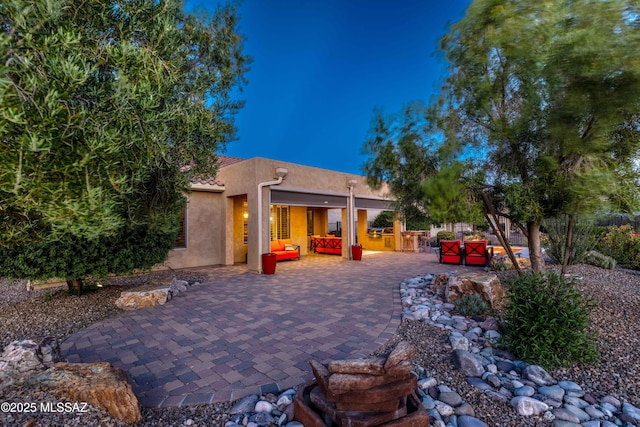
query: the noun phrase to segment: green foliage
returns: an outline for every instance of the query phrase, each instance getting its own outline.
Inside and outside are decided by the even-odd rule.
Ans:
[[[431,227],[431,222],[429,219],[423,218],[414,218],[412,219],[407,221],[406,224],[406,229],[409,230],[429,230]]]
[[[234,136],[233,117],[243,103],[231,99],[232,91],[243,82],[249,59],[242,54],[242,36],[236,32],[237,20],[233,6],[220,7],[212,17],[185,14],[179,0],[154,1],[150,0],[77,2],[69,0],[8,0],[0,3],[0,240],[4,253],[22,254],[46,252],[57,259],[33,262],[40,267],[10,265],[0,275],[14,275],[21,270],[28,278],[43,277],[54,272],[60,277],[127,270],[148,265],[147,259],[164,259],[156,251],[168,249],[164,239],[175,233],[176,217],[185,204],[183,194],[189,191],[190,179],[199,175],[214,176],[217,169],[215,153]],[[102,261],[96,256],[104,247],[117,248],[113,261]],[[140,234],[140,230],[150,233],[139,242],[126,238],[126,233]],[[157,249],[147,246],[151,233],[159,233]],[[88,257],[82,261],[62,257],[84,258],[79,248],[88,249]]]
[[[372,223],[372,227],[377,228],[381,228],[392,227],[394,222],[395,212],[389,211],[383,211],[377,216]],[[427,230],[431,228],[431,225],[429,220],[425,218],[418,217],[414,217],[407,220],[406,225],[407,230]]]
[[[486,313],[489,309],[488,304],[484,301],[480,295],[475,293],[473,294],[463,295],[462,297],[455,301],[456,310],[460,315],[469,317]]]
[[[520,183],[511,183],[502,187],[504,194],[503,202],[500,207],[509,212],[510,217],[522,225],[528,222],[540,222],[544,216],[544,208],[538,199],[538,189],[532,185],[523,185]]]
[[[563,216],[559,218],[544,219],[543,225],[548,233],[542,242],[548,256],[556,263],[562,263],[564,259],[566,242],[566,237],[568,232],[569,222],[567,216]],[[572,242],[568,264],[571,265],[583,262],[588,252],[595,248],[597,241],[597,235],[591,223],[576,221],[573,227],[572,236]]]
[[[436,172],[437,166],[436,148],[438,143],[429,133],[430,122],[425,118],[426,110],[421,103],[412,103],[405,107],[401,114],[385,115],[380,111],[374,111],[368,138],[363,147],[364,154],[369,156],[363,168],[369,184],[375,187],[379,186],[384,182],[388,183],[391,193],[395,199],[393,207],[407,223],[422,222],[428,219],[428,205],[424,199],[421,183]]]
[[[617,263],[631,269],[640,270],[640,237],[629,224],[618,227],[612,226],[607,228],[607,232],[598,242],[596,249],[600,252],[608,255],[615,259]]]
[[[531,232],[529,247],[535,269],[541,269],[537,231],[543,218],[567,214],[590,214],[610,207],[615,211],[631,209],[638,198],[638,179],[633,172],[640,149],[638,134],[640,118],[640,64],[636,59],[640,44],[640,13],[626,0],[599,1],[503,0],[476,0],[471,3],[464,18],[450,27],[450,32],[441,39],[441,47],[450,65],[448,76],[438,98],[438,122],[449,148],[458,150],[458,156],[474,161],[476,169],[486,173],[485,187],[494,193],[495,208]]]
[[[614,269],[616,265],[616,260],[611,257],[594,250],[588,252],[584,258],[584,263],[592,265],[602,268],[607,269]]]
[[[482,205],[475,197],[474,184],[475,177],[468,175],[466,165],[460,162],[456,162],[446,166],[442,166],[437,173],[423,181],[422,186],[423,198],[427,202],[429,215],[435,223],[465,222],[470,223],[483,222]]]
[[[490,269],[494,271],[503,271],[507,270],[511,268],[511,266],[506,263],[506,257],[493,257],[490,263]]]
[[[125,274],[142,269],[148,269],[166,260],[168,251],[174,247],[177,231],[166,232],[141,225],[123,229],[118,235],[92,239],[80,238],[69,234],[62,236],[59,241],[50,241],[8,249],[0,246],[0,270],[6,278],[28,278],[36,280],[43,280],[54,277],[66,280],[90,277],[96,278],[114,274]]]
[[[438,245],[441,240],[455,240],[456,236],[455,232],[450,231],[446,231],[442,230],[444,231],[439,231],[436,235]]]
[[[376,217],[372,223],[372,228],[385,228],[393,226],[394,216],[394,212],[390,211],[381,211]]]
[[[578,362],[596,362],[599,358],[595,331],[589,330],[590,320],[590,312],[594,303],[581,295],[574,282],[557,274],[532,273],[505,282],[509,299],[504,313],[505,334],[510,350],[519,357],[528,362],[537,364],[548,368],[568,365]]]

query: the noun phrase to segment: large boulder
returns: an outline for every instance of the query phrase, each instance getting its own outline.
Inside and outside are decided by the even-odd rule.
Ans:
[[[30,340],[14,341],[5,347],[0,358],[0,389],[16,382],[21,382],[27,377],[33,374],[43,371],[53,364],[62,360],[59,343],[55,337],[47,337],[39,343]]]
[[[445,298],[447,302],[453,303],[465,295],[478,294],[494,309],[499,309],[503,307],[506,301],[506,291],[497,276],[493,273],[475,272],[450,275],[445,292]]]
[[[445,273],[441,273],[435,275],[432,280],[431,287],[432,291],[437,295],[444,297],[447,285],[449,278],[449,274]]]
[[[173,278],[173,279],[169,285],[169,289],[170,291],[174,296],[182,292],[185,292],[188,288],[189,284],[187,281],[176,279],[178,278]]]
[[[521,269],[530,269],[531,267],[531,262],[530,258],[519,257],[515,257],[518,264]],[[513,264],[511,260],[507,257],[505,257],[504,261],[504,265],[505,265],[507,269],[514,269]]]
[[[122,292],[120,297],[116,300],[115,305],[122,310],[135,310],[159,305],[163,305],[174,296],[186,291],[188,289],[189,283],[186,281],[173,278],[171,282],[152,282],[142,286],[132,291]]]
[[[169,287],[163,287],[165,288],[153,289],[143,289],[132,291],[122,292],[120,297],[116,300],[115,305],[122,310],[135,310],[159,305],[163,305],[170,299],[171,295]]]
[[[142,418],[139,403],[124,372],[107,362],[90,364],[72,363],[56,363],[48,369],[29,378],[29,382],[49,388],[61,398],[76,402],[85,402],[107,412],[112,416],[129,424],[139,422]]]

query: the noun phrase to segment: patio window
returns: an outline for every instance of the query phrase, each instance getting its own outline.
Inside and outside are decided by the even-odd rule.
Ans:
[[[286,239],[290,239],[290,206],[271,205],[270,219],[271,229],[271,240]]]
[[[310,236],[315,234],[314,229],[314,211],[311,209],[307,209],[307,235]]]
[[[244,200],[242,209],[243,221],[243,244],[246,245],[248,244],[248,202]]]
[[[179,232],[176,238],[175,248],[186,248],[187,246],[186,242],[187,228],[187,222],[186,207],[182,209],[179,221]]]

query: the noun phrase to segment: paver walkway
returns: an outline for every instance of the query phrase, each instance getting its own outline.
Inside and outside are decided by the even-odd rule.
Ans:
[[[258,275],[248,272],[245,266],[208,268],[209,280],[175,297],[165,305],[131,312],[100,322],[69,337],[62,345],[63,355],[71,362],[88,362],[107,361],[124,370],[130,377],[135,392],[143,406],[177,406],[236,400],[248,394],[276,392],[312,379],[308,361],[352,357],[358,354],[366,355],[380,347],[392,336],[400,322],[399,283],[405,278],[424,274],[460,270],[466,267],[439,264],[433,253],[365,253],[361,261],[348,261],[332,255],[316,255],[305,257],[300,261],[278,262],[275,275]]]

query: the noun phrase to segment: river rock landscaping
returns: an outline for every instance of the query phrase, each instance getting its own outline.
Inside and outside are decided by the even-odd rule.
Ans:
[[[459,372],[466,377],[466,382],[488,399],[511,405],[518,415],[525,417],[536,417],[542,422],[547,421],[558,427],[572,427],[580,424],[590,427],[608,427],[640,424],[640,409],[626,401],[622,401],[613,395],[604,395],[599,399],[594,396],[599,392],[588,393],[577,383],[567,380],[558,381],[540,366],[528,364],[496,346],[501,335],[498,331],[498,320],[491,317],[474,319],[452,314],[455,309],[455,304],[444,302],[434,283],[442,283],[442,277],[429,275],[405,280],[401,285],[400,290],[403,303],[403,318],[425,322],[436,328],[448,331],[452,354],[452,362]],[[441,384],[435,377],[421,379],[422,403],[429,411],[434,426],[481,426],[486,424],[474,418],[475,412],[472,405],[465,403],[460,395],[446,384]],[[429,372],[425,368],[418,367],[421,372]],[[457,417],[464,417],[460,423]]]
[[[408,278],[400,285],[406,317],[391,340],[371,356],[386,354],[401,341],[412,343],[417,350],[411,361],[418,378],[418,388],[422,402],[429,412],[432,426],[442,427],[497,426],[570,426],[583,425],[589,427],[640,426],[640,337],[637,331],[640,315],[640,275],[625,269],[608,270],[581,265],[573,267],[572,273],[580,278],[579,287],[582,293],[595,299],[598,305],[592,314],[592,328],[598,332],[601,359],[597,365],[580,365],[546,371],[539,367],[526,364],[494,345],[499,337],[496,320],[489,318],[469,318],[455,314],[455,308],[430,291],[431,276]],[[149,278],[140,277],[117,279],[81,297],[66,297],[61,290],[27,291],[24,282],[2,282],[0,289],[0,335],[2,347],[15,340],[54,336],[61,340],[80,329],[95,322],[122,312],[113,304],[123,289],[149,282]],[[290,400],[296,390],[290,389],[278,394],[252,395],[233,403],[161,408],[143,408],[141,426],[301,426],[290,418]],[[0,425],[48,426],[126,425],[94,407],[85,412],[72,414],[56,413],[0,413]],[[0,392],[0,402],[39,402],[60,401],[48,390],[32,384],[4,387]],[[178,278],[192,283],[207,279],[195,273],[179,272]],[[414,313],[421,310],[420,318]]]

